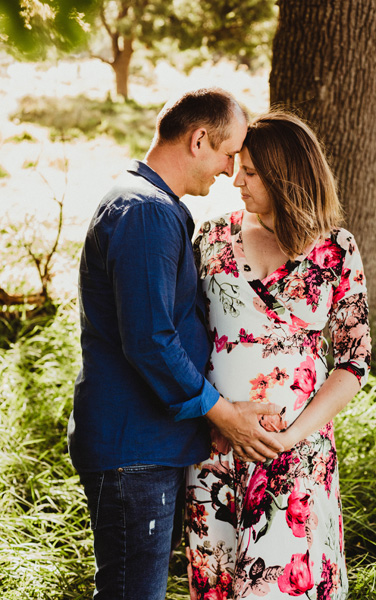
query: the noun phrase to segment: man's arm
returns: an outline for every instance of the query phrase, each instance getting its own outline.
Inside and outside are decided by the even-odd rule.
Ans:
[[[128,360],[146,381],[176,420],[206,415],[229,440],[239,455],[251,460],[272,456],[283,447],[273,438],[273,434],[264,431],[258,423],[259,414],[275,414],[280,409],[261,407],[248,402],[232,404],[219,396],[218,391],[200,374],[183,347],[174,323],[175,298],[179,265],[184,249],[184,227],[175,214],[167,208],[154,203],[141,203],[131,207],[120,217],[107,249],[106,258],[108,273],[112,279],[123,351]]]

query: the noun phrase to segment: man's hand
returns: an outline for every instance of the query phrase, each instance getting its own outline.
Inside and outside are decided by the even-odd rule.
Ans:
[[[233,448],[235,456],[246,461],[264,461],[269,458],[276,458],[279,452],[284,451],[284,445],[277,440],[277,434],[265,431],[259,422],[261,415],[276,415],[280,413],[281,409],[278,405],[272,404],[264,404],[252,402],[237,402],[231,403],[221,397],[218,401],[206,415],[209,419],[228,440]]]

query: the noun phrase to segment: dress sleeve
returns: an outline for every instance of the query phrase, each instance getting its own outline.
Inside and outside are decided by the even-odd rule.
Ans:
[[[341,275],[338,286],[334,290],[333,299],[329,317],[329,329],[333,345],[334,363],[336,369],[344,369],[353,373],[357,377],[362,387],[366,382],[369,374],[371,354],[371,342],[368,318],[368,309],[366,284],[362,262],[358,248],[353,236],[344,230],[340,230],[338,241],[345,252]]]
[[[110,241],[107,252],[107,269],[110,274],[115,295],[117,315],[123,351],[127,359],[147,382],[176,420],[198,417],[207,413],[218,400],[219,394],[197,369],[183,347],[174,324],[174,310],[178,268],[184,249],[183,242],[185,233],[183,225],[170,210],[148,203],[130,207],[118,220],[117,228]]]

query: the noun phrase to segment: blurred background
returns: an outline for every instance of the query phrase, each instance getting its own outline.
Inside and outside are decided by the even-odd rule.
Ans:
[[[178,0],[0,0],[0,505],[0,587],[2,599],[91,598],[93,587],[91,538],[84,498],[66,452],[65,427],[72,404],[72,391],[80,360],[77,296],[78,260],[88,222],[101,198],[133,158],[143,158],[153,136],[156,114],[171,96],[193,88],[215,85],[231,91],[253,116],[277,104],[292,110],[310,122],[322,141],[337,180],[348,229],[355,235],[365,264],[372,324],[376,313],[376,117],[376,8],[374,0],[278,0],[192,0],[188,3]],[[376,459],[375,366],[368,384],[337,418],[337,444],[340,457],[346,540],[352,600],[376,598],[376,544],[374,535],[376,512],[374,485]],[[184,197],[197,223],[243,205],[231,179],[221,175],[205,198]],[[188,599],[183,544],[172,563],[167,599]],[[324,599],[337,599],[332,585]]]

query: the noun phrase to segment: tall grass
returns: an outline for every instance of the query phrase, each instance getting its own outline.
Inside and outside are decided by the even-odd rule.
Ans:
[[[0,595],[3,600],[49,600],[88,599],[92,597],[94,566],[92,555],[92,539],[84,496],[67,454],[66,439],[66,424],[71,407],[73,382],[79,367],[80,357],[76,309],[67,304],[50,321],[24,328],[18,340],[0,349]],[[376,378],[372,376],[369,383],[336,419],[337,441],[341,467],[341,485],[344,509],[346,546],[351,587],[350,600],[368,600],[376,597],[376,549],[375,536],[376,504],[374,479],[376,463],[375,427],[376,423],[375,402]],[[168,584],[167,600],[189,600],[185,567],[184,551],[182,547],[176,554]]]

